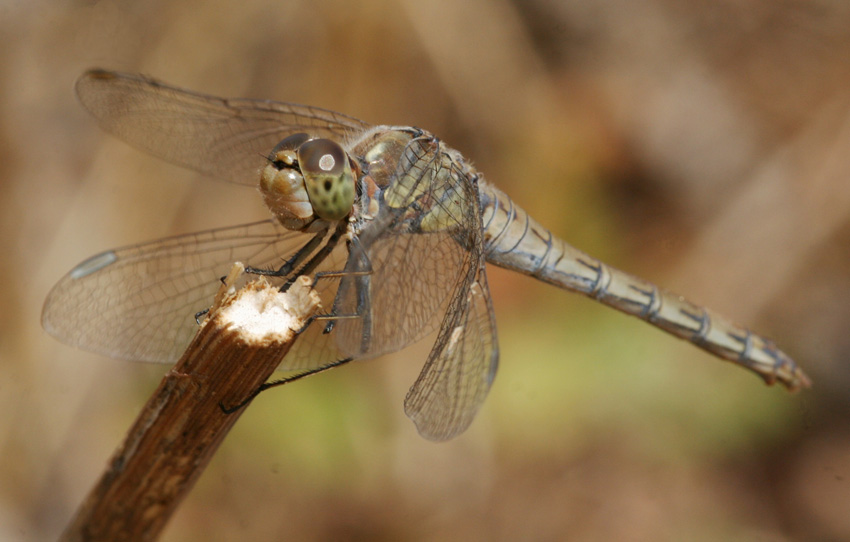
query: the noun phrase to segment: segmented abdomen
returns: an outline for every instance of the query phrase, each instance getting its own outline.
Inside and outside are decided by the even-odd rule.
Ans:
[[[608,266],[571,246],[540,225],[501,191],[481,180],[478,185],[484,231],[485,257],[489,263],[530,275],[550,284],[583,294],[624,312],[638,317],[676,336],[689,341],[715,355],[754,371],[769,384],[778,381],[791,390],[809,386],[809,379],[790,357],[781,351],[770,341],[684,298],[661,289],[653,284]]]

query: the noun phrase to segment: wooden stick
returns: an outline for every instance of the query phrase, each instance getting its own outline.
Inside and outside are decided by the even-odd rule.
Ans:
[[[261,279],[222,299],[218,296],[209,317],[180,360],[165,377],[136,420],[99,481],[85,500],[60,539],[64,541],[90,541],[155,540],[183,498],[187,494],[242,411],[226,415],[219,405],[237,405],[250,398],[251,394],[270,377],[296,338],[296,332],[317,309],[318,297],[305,276],[299,281],[284,294]]]

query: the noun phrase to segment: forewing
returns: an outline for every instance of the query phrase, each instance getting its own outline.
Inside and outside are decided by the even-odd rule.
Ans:
[[[61,279],[47,297],[41,319],[46,330],[66,343],[113,357],[154,362],[175,362],[198,330],[194,314],[209,308],[221,284],[220,279],[236,260],[255,267],[275,267],[310,237],[303,234],[287,230],[275,222],[267,221],[166,238],[148,243],[107,251],[86,260]]]
[[[444,320],[436,342],[419,377],[407,394],[405,401],[405,412],[415,423],[418,431],[423,437],[437,441],[453,438],[467,429],[484,400],[494,380],[498,364],[495,321],[484,269],[482,264],[476,281],[456,297]]]
[[[316,137],[328,138],[344,143],[348,137],[370,127],[361,120],[321,108],[264,100],[218,98],[177,88],[140,75],[111,72],[96,69],[84,73],[76,82],[76,93],[84,108],[96,117],[103,129],[130,144],[164,160],[228,181],[252,185],[258,183],[258,173],[269,153],[280,140],[291,134],[305,132]]]

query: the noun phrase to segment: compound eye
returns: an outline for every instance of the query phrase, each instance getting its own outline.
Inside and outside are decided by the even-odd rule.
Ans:
[[[298,166],[303,176],[306,189],[316,215],[327,220],[340,220],[349,214],[353,206],[355,194],[355,181],[349,158],[340,145],[328,139],[315,139],[304,142],[297,150]]]
[[[298,157],[300,169],[308,175],[337,176],[341,175],[344,171],[347,163],[347,157],[341,146],[332,140],[324,139],[314,139],[314,140],[303,142],[298,149]]]
[[[280,151],[295,151],[310,139],[308,133],[296,133],[285,138],[278,143],[271,152],[269,156],[269,160],[274,161]]]

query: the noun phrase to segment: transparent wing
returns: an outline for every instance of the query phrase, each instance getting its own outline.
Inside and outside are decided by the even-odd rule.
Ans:
[[[42,322],[46,330],[64,342],[113,357],[154,362],[175,362],[197,332],[196,313],[209,308],[220,285],[220,278],[228,272],[233,262],[240,261],[253,266],[275,266],[310,237],[286,229],[271,220],[167,238],[143,244],[107,251],[86,260],[61,279],[48,296],[43,309]]]
[[[468,427],[490,388],[498,363],[495,322],[485,274],[481,220],[476,186],[466,169],[433,138],[423,135],[412,140],[397,159],[396,172],[383,193],[384,207],[378,217],[361,232],[359,240],[371,263],[372,274],[346,276],[340,285],[337,302],[344,312],[360,313],[362,318],[341,320],[336,329],[336,343],[344,353],[355,357],[371,356],[399,349],[439,327],[438,337],[419,378],[410,391],[405,402],[406,411],[424,437],[442,441],[459,434]]]
[[[405,398],[405,412],[415,423],[420,434],[426,438],[439,441],[450,439],[466,430],[483,402],[496,375],[498,360],[495,321],[484,270],[482,265],[477,280],[466,290],[464,295],[455,298],[452,309],[447,313],[436,342],[420,375]]]
[[[398,350],[434,331],[448,306],[459,275],[469,264],[469,254],[456,244],[449,236],[441,234],[416,235],[400,234],[385,238],[370,247],[369,256],[373,270],[372,274],[364,277],[354,276],[344,278],[341,283],[335,313],[343,315],[357,314],[361,317],[338,320],[335,329],[335,340],[341,351],[348,357],[373,357]]]
[[[305,132],[317,137],[329,138],[344,143],[349,136],[369,128],[367,124],[352,117],[321,108],[264,100],[218,98],[177,88],[140,75],[119,73],[94,69],[83,74],[76,83],[76,93],[84,108],[96,117],[103,129],[130,144],[164,160],[231,182],[254,185],[258,182],[258,171],[266,162],[266,156],[282,138],[294,133]]]
[[[365,276],[352,275],[342,278],[335,303],[337,314],[361,314],[360,318],[340,319],[335,329],[337,345],[346,356],[371,357],[398,350],[434,331],[459,290],[457,285],[471,281],[469,269],[474,269],[481,257],[481,231],[475,187],[458,164],[454,163],[429,136],[410,143],[398,158],[397,173],[384,191],[384,205],[377,218],[364,227],[358,237],[371,265],[371,273]]]

